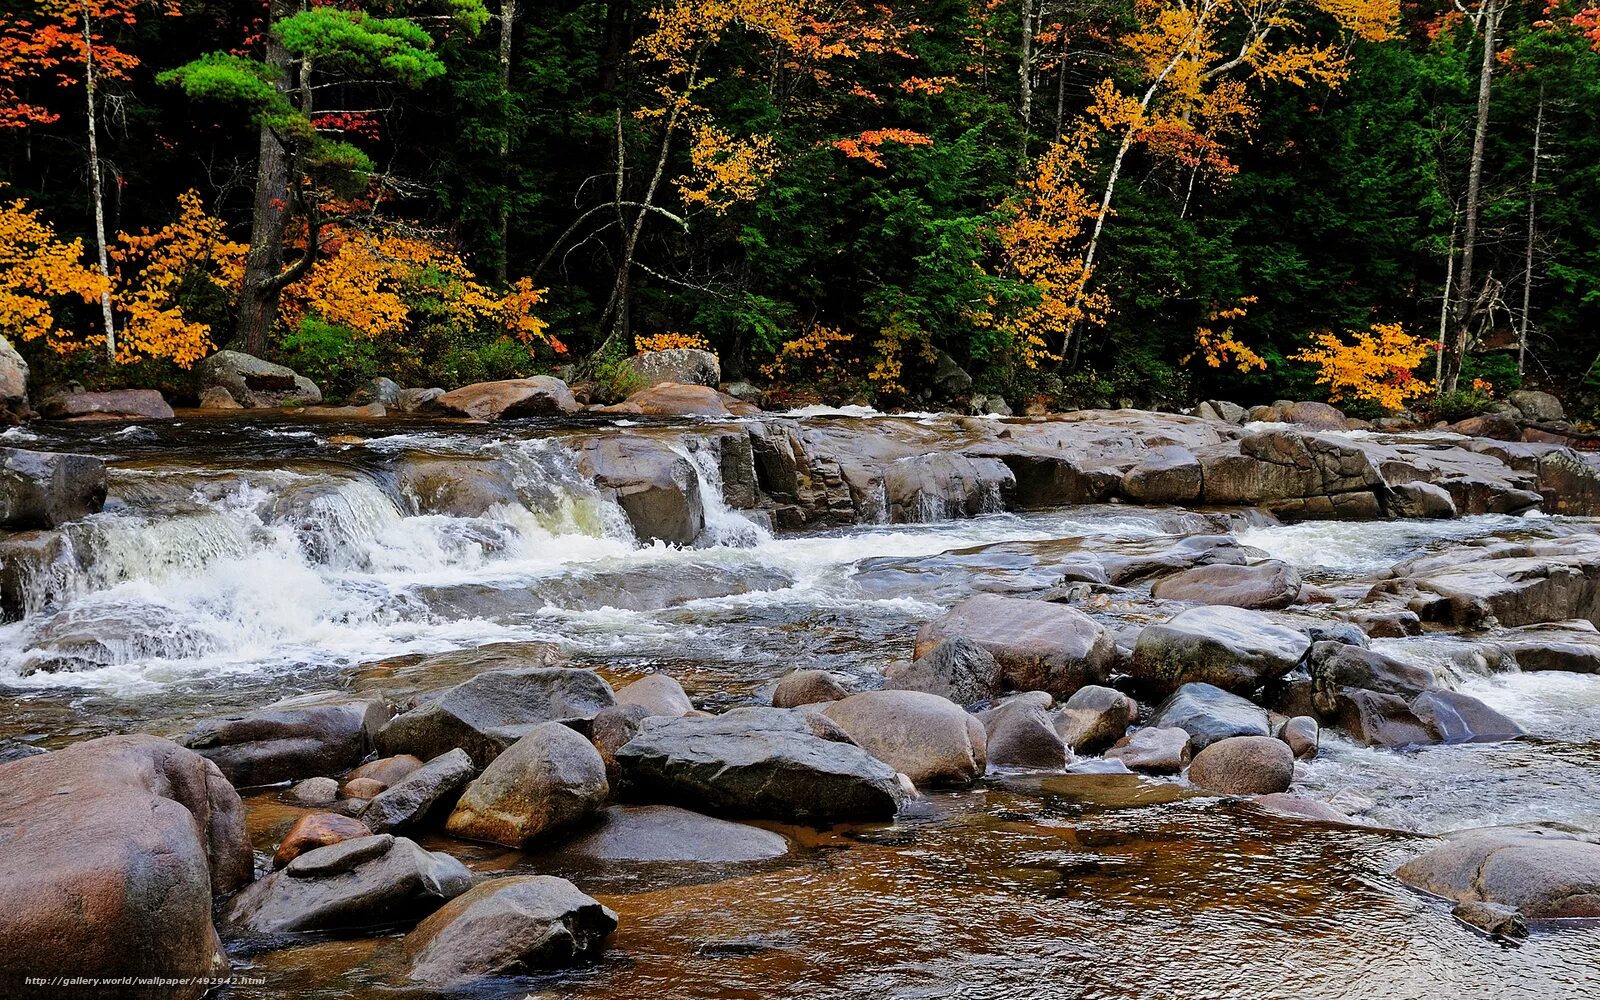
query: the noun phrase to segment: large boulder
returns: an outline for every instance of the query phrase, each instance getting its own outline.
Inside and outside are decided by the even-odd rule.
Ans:
[[[602,408],[609,413],[675,417],[692,416],[715,418],[759,415],[759,408],[722,393],[712,387],[664,382],[634,392],[624,402]]]
[[[481,978],[519,976],[591,960],[598,956],[618,922],[616,914],[563,879],[543,874],[489,880],[449,902],[411,931],[402,942],[402,954],[409,963],[409,979],[441,987],[459,987]]]
[[[984,647],[963,636],[958,635],[940,642],[914,661],[891,665],[885,672],[887,689],[918,691],[940,696],[963,706],[990,700],[1003,690],[1004,678],[995,657]]]
[[[1188,609],[1164,623],[1150,625],[1141,630],[1135,643],[1130,672],[1141,688],[1163,695],[1191,682],[1202,682],[1244,695],[1291,671],[1305,655],[1311,643],[1302,632],[1276,623],[1261,613],[1227,606],[1207,606]]]
[[[1475,742],[1495,742],[1517,738],[1527,733],[1522,726],[1474,697],[1449,690],[1429,690],[1413,698],[1409,705],[1412,714],[1437,735],[1440,742],[1448,744]]]
[[[657,862],[707,864],[733,864],[767,860],[788,854],[789,844],[784,836],[755,826],[732,822],[668,805],[625,806],[610,806],[601,812],[595,829],[560,846],[563,858],[578,858],[609,864],[619,862]]]
[[[471,888],[473,875],[461,862],[446,854],[427,851],[409,839],[380,834],[343,841],[298,855],[283,868],[250,885],[231,899],[221,912],[222,926],[235,936],[264,936],[308,932],[356,932],[411,923]]]
[[[1196,752],[1222,739],[1239,736],[1267,736],[1270,732],[1269,717],[1264,709],[1243,698],[1206,683],[1189,683],[1181,687],[1156,708],[1149,725],[1154,728],[1178,728],[1190,734],[1192,749]]]
[[[242,352],[223,350],[204,359],[196,366],[197,390],[202,396],[212,390],[221,390],[244,409],[317,404],[323,400],[321,390],[309,379],[284,366],[275,364]]]
[[[609,792],[605,763],[592,743],[567,726],[555,722],[542,724],[502,753],[464,790],[445,827],[453,836],[524,848],[583,822],[604,804]]]
[[[854,744],[821,738],[804,715],[791,710],[743,708],[712,717],[650,718],[643,721],[639,734],[616,753],[625,795],[640,801],[687,805],[714,813],[772,819],[828,822],[853,819],[887,819],[898,811],[906,795],[895,770]]]
[[[627,360],[627,364],[636,378],[646,387],[668,383],[716,388],[722,382],[720,361],[716,354],[705,350],[681,348],[638,353]]]
[[[1278,559],[1245,565],[1214,564],[1194,567],[1158,580],[1152,588],[1152,595],[1158,599],[1189,602],[1207,605],[1223,605],[1247,609],[1281,609],[1299,601],[1302,588],[1301,576],[1296,568]]]
[[[920,659],[949,637],[963,637],[987,649],[999,664],[1008,686],[1021,690],[1041,690],[1063,699],[1086,684],[1104,684],[1118,658],[1114,638],[1101,626],[1078,610],[1058,604],[982,593],[960,602],[941,618],[922,624],[916,637],[915,654]]]
[[[1436,732],[1412,711],[1406,699],[1401,696],[1354,688],[1340,690],[1334,701],[1334,711],[1326,715],[1355,740],[1366,745],[1393,748],[1431,745],[1439,742]]]
[[[1347,429],[1346,414],[1331,405],[1312,401],[1279,401],[1269,406],[1256,408],[1250,412],[1250,419],[1267,422],[1278,422],[1292,424],[1312,430],[1337,431]]]
[[[207,720],[197,724],[178,741],[216,763],[224,775],[236,786],[245,787],[342,772],[358,764],[368,753],[374,736],[389,718],[390,709],[382,699],[354,696],[334,690],[291,697],[242,715]]]
[[[1124,496],[1145,503],[1191,503],[1200,497],[1202,483],[1202,471],[1200,461],[1192,451],[1177,444],[1150,449],[1123,477],[1121,486]]]
[[[1358,688],[1410,698],[1438,685],[1437,679],[1429,669],[1393,658],[1377,650],[1331,641],[1321,641],[1312,644],[1307,660],[1307,670],[1312,678],[1314,703],[1323,714],[1332,712],[1332,702],[1343,688]]]
[[[29,414],[28,390],[29,366],[4,335],[0,335],[0,422],[19,422]]]
[[[385,754],[409,753],[425,759],[435,757],[457,747],[464,749],[478,767],[484,767],[506,748],[545,722],[580,723],[593,718],[599,711],[616,703],[610,684],[592,671],[560,666],[488,671],[453,687],[390,721],[377,735],[377,746]]]
[[[1294,756],[1287,743],[1269,736],[1238,736],[1219,740],[1196,753],[1187,772],[1191,784],[1230,795],[1265,794],[1286,791],[1292,782],[1294,773]]]
[[[685,545],[692,544],[705,527],[705,514],[698,473],[693,463],[663,441],[631,434],[590,439],[580,454],[580,469],[594,480],[597,487],[612,494],[641,539]]]
[[[772,706],[778,708],[794,708],[803,705],[839,700],[849,696],[849,692],[830,672],[814,669],[804,669],[790,672],[779,679],[772,695]]]
[[[983,774],[986,766],[984,725],[948,698],[919,691],[881,690],[861,693],[828,704],[820,710],[860,747],[910,778],[915,785],[967,785]]]
[[[1176,774],[1191,760],[1191,735],[1180,727],[1152,727],[1138,729],[1105,752],[1106,759],[1119,761],[1131,770],[1157,774]]]
[[[1564,409],[1560,400],[1552,394],[1537,390],[1516,390],[1507,397],[1509,403],[1516,408],[1525,419],[1538,422],[1557,422],[1565,419]]]
[[[0,448],[0,528],[52,528],[100,511],[106,499],[107,487],[106,467],[102,460],[91,456]]]
[[[1139,706],[1131,697],[1112,688],[1092,684],[1080,689],[1067,699],[1055,724],[1056,729],[1068,746],[1078,753],[1092,753],[1112,745],[1122,738],[1137,716]]]
[[[1457,505],[1449,491],[1435,484],[1419,481],[1413,481],[1394,485],[1388,501],[1388,510],[1391,515],[1398,517],[1432,519],[1448,519],[1456,517],[1458,513]]]
[[[566,383],[552,376],[536,376],[528,378],[470,384],[447,392],[433,400],[432,406],[446,413],[482,420],[492,420],[528,416],[550,416],[574,413],[581,409]]]
[[[495,507],[517,507],[520,501],[513,484],[516,473],[509,463],[496,459],[408,452],[397,458],[391,465],[396,485],[418,514],[440,514],[464,518],[480,517]]]
[[[620,782],[620,772],[615,753],[637,735],[644,719],[651,717],[651,712],[638,704],[611,706],[600,711],[590,722],[590,741],[600,755],[606,769],[608,781],[613,787]]]
[[[229,965],[212,922],[212,896],[232,891],[252,877],[252,860],[241,799],[211,762],[169,741],[143,735],[106,737],[0,764],[0,886],[4,886],[5,906],[0,909],[0,992],[17,996],[50,991],[21,989],[22,977],[160,977],[177,980],[163,996],[196,999],[208,990],[207,978],[225,975]],[[149,987],[102,986],[94,996],[150,996]]]
[[[1395,874],[1403,883],[1437,896],[1461,902],[1479,901],[1510,907],[1529,919],[1600,918],[1600,845],[1568,832],[1541,828],[1493,827],[1450,834],[1443,844],[1401,865]]]
[[[353,769],[345,777],[343,783],[346,788],[351,782],[364,779],[370,780],[385,788],[396,784],[422,767],[425,761],[409,753],[380,758],[363,764]],[[344,794],[349,795],[349,791],[344,789]]]
[[[646,710],[649,715],[682,716],[694,711],[694,706],[682,686],[675,678],[665,674],[651,674],[629,684],[616,692],[617,705],[637,705]]]
[[[1241,439],[1201,451],[1203,502],[1210,504],[1257,504],[1286,519],[1373,519],[1384,515],[1380,495],[1386,495],[1389,487],[1367,452],[1351,442],[1330,436],[1285,429],[1248,431]]]
[[[433,818],[442,818],[454,804],[460,792],[473,777],[474,767],[466,751],[456,748],[431,760],[396,783],[375,795],[362,810],[361,818],[373,831],[384,832],[421,825]]]
[[[881,471],[882,512],[892,523],[922,523],[975,516],[1000,510],[1003,496],[1012,492],[1015,476],[1004,463],[995,458],[936,452],[904,458],[890,464]]]
[[[57,394],[41,401],[38,408],[41,416],[47,419],[80,422],[107,420],[165,420],[174,418],[174,412],[159,391],[148,389],[126,389],[104,392],[73,392]]]
[[[985,729],[987,758],[990,766],[1047,769],[1061,769],[1071,761],[1071,752],[1056,727],[1056,722],[1049,711],[1053,699],[1045,692],[1027,692],[1008,699],[978,716]]]

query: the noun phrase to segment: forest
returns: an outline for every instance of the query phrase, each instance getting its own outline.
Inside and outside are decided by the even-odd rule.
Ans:
[[[716,351],[726,380],[758,383],[774,398],[909,407],[969,391],[1043,409],[1103,406],[1183,407],[1201,399],[1328,398],[1361,415],[1410,408],[1456,419],[1523,385],[1555,390],[1586,418],[1600,397],[1600,10],[1577,2],[1326,0],[660,0],[13,0],[0,18],[0,327],[44,382],[153,387],[191,398],[186,370],[224,346],[284,362],[339,395],[376,376],[441,387],[556,371],[622,393],[620,360],[636,350],[692,346]]]

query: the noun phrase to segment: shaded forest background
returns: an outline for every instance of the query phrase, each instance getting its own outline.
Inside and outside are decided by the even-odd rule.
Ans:
[[[0,133],[0,201],[20,202],[95,261],[89,134],[95,135],[107,237],[217,222],[160,290],[185,335],[209,347],[252,347],[340,391],[378,374],[441,386],[575,366],[604,381],[612,359],[638,347],[704,343],[720,353],[725,378],[777,382],[794,396],[915,405],[957,364],[974,377],[975,391],[1062,406],[1328,397],[1316,364],[1294,360],[1318,336],[1392,328],[1429,345],[1442,333],[1465,392],[1502,394],[1522,384],[1553,387],[1588,415],[1600,394],[1600,36],[1582,3],[1182,3],[1147,0],[900,0],[892,6],[772,1],[436,3],[375,2],[20,0],[0,30],[0,93],[10,105]],[[99,349],[101,305],[88,295],[52,298],[54,334],[20,345],[43,378],[177,387],[187,358],[154,346],[112,364]],[[277,129],[288,154],[276,272],[293,279],[257,344],[247,345],[239,273],[259,221],[264,133]],[[31,53],[43,24],[78,33],[88,10],[95,46],[130,57],[86,95],[81,62]],[[1194,80],[1157,79],[1164,56],[1184,46],[1202,8],[1213,18]],[[342,11],[347,21],[304,22],[313,35],[272,56],[271,30],[310,10]],[[1430,350],[1403,402],[1431,397],[1436,362]],[[399,307],[377,319],[336,313],[364,296]],[[1473,266],[1461,257],[1469,208],[1476,228]],[[1477,205],[1468,206],[1474,159],[1479,163]],[[1485,24],[1496,43],[1485,73]],[[1164,85],[1140,115],[1137,98]],[[1115,200],[1098,211],[1115,171]],[[199,193],[186,218],[179,197]]]

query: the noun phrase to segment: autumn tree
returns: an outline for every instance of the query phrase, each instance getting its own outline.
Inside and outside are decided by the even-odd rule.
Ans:
[[[70,341],[73,331],[58,324],[54,304],[62,298],[76,298],[86,303],[94,303],[107,293],[109,283],[102,273],[82,265],[83,245],[81,240],[66,241],[57,236],[55,229],[22,199],[13,197],[0,183],[0,235],[0,330],[25,342],[45,339],[53,345]]]

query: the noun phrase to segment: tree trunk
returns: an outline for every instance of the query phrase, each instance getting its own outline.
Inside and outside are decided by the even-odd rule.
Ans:
[[[1033,90],[1031,73],[1033,56],[1034,16],[1034,0],[1021,0],[1020,24],[1019,99],[1019,112],[1021,132],[1020,152],[1022,164],[1026,163],[1028,149],[1029,131],[1031,123]]]
[[[1451,219],[1451,226],[1447,251],[1447,272],[1445,277],[1440,310],[1437,342],[1436,346],[1434,383],[1436,392],[1442,391],[1443,381],[1443,364],[1446,351],[1448,323],[1451,312],[1452,292],[1456,254],[1456,243],[1458,216],[1453,209]]]
[[[240,294],[235,340],[247,353],[262,355],[278,311],[284,256],[284,241],[290,212],[289,155],[272,130],[263,124],[260,130],[259,154],[249,251],[246,258]],[[287,93],[289,86],[287,72],[290,62],[289,54],[271,32],[271,26],[294,13],[297,7],[295,0],[270,0],[266,63],[279,74],[277,86]]]
[[[1524,373],[1530,320],[1531,286],[1533,272],[1536,217],[1536,201],[1545,99],[1545,88],[1541,83],[1533,137],[1532,158],[1528,199],[1525,264],[1522,307],[1520,321],[1518,355],[1518,371],[1519,377]]]
[[[1469,346],[1472,326],[1476,316],[1474,288],[1477,233],[1481,204],[1482,177],[1488,129],[1496,37],[1500,12],[1497,0],[1486,0],[1481,23],[1483,50],[1477,97],[1477,117],[1470,164],[1464,217],[1458,303],[1453,342],[1445,364],[1444,391],[1453,393],[1458,387],[1461,369]]]
[[[512,123],[511,100],[512,35],[516,5],[515,0],[501,0],[499,19],[499,39],[498,64],[504,115],[500,132],[498,153],[502,174],[509,176],[509,135]],[[503,286],[508,280],[509,227],[508,190],[495,205],[495,219],[498,241],[494,270],[497,282]]]
[[[116,362],[116,339],[109,283],[110,278],[106,240],[101,172],[98,151],[95,72],[91,20],[88,8],[86,4],[82,12],[83,38],[85,49],[85,76],[87,100],[87,117],[88,161],[91,185],[99,270],[108,283],[100,298],[108,361]]]

